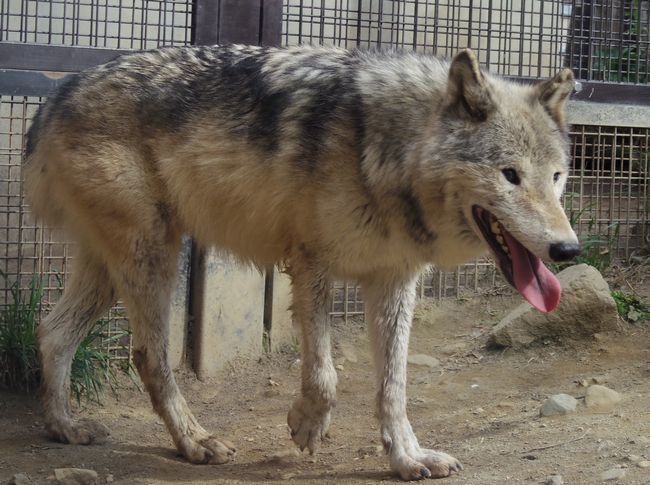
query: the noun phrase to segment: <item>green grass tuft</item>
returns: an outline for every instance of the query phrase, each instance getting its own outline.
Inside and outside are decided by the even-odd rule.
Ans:
[[[43,295],[42,283],[34,276],[28,288],[21,291],[18,280],[10,283],[6,275],[0,271],[0,276],[5,280],[11,300],[7,305],[0,309],[0,387],[16,390],[31,391],[39,387],[41,372],[37,348],[36,330],[40,314]],[[101,403],[107,385],[116,397],[118,381],[118,371],[125,372],[133,381],[134,371],[130,361],[118,366],[111,362],[110,355],[105,349],[108,344],[121,342],[129,336],[130,330],[121,330],[107,337],[109,320],[99,320],[78,347],[73,360],[71,370],[71,391],[79,404],[83,400],[94,403]]]

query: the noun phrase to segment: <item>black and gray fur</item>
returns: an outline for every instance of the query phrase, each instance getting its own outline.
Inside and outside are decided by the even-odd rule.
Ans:
[[[125,301],[133,327],[134,359],[156,410],[163,418],[180,452],[193,463],[224,463],[235,454],[232,445],[217,439],[198,424],[177,388],[167,360],[167,304],[175,274],[175,261],[181,235],[187,232],[204,245],[220,247],[261,268],[282,262],[292,279],[294,317],[302,328],[302,394],[287,416],[294,442],[312,451],[327,431],[335,397],[336,375],[330,354],[327,306],[329,284],[335,277],[357,281],[363,286],[377,367],[377,407],[382,437],[392,468],[404,479],[445,476],[461,468],[457,460],[446,454],[421,448],[406,416],[406,359],[417,275],[429,263],[452,267],[488,250],[470,211],[475,203],[487,208],[533,253],[547,258],[549,243],[575,238],[558,202],[567,173],[567,144],[563,108],[573,83],[569,70],[536,86],[518,85],[483,73],[470,50],[461,52],[452,63],[417,54],[300,47],[284,49],[232,46],[171,48],[129,55],[73,77],[38,113],[28,137],[25,168],[26,186],[34,212],[50,224],[65,226],[78,245],[77,270],[60,303],[39,328],[39,345],[43,363],[46,425],[54,438],[73,443],[91,443],[106,432],[100,424],[74,420],[69,408],[69,368],[74,351],[90,324],[118,295]],[[522,182],[517,188],[503,179],[504,166],[517,170]]]

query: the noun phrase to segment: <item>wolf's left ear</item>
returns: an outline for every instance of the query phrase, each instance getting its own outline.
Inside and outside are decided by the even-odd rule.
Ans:
[[[574,75],[570,69],[564,68],[552,78],[541,82],[534,87],[535,95],[544,108],[557,124],[564,129],[566,127],[565,114],[565,108],[567,100],[574,90],[575,86]]]
[[[450,66],[446,99],[447,106],[453,109],[463,116],[467,116],[476,121],[483,121],[497,108],[492,96],[490,87],[485,77],[481,71],[476,57],[470,49],[465,49],[456,55]]]

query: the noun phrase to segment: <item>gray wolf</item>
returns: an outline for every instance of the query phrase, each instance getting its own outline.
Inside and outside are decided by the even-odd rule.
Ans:
[[[567,178],[568,155],[564,105],[575,84],[569,69],[535,85],[520,85],[483,72],[471,50],[462,51],[450,62],[414,53],[350,51],[333,48],[266,48],[238,46],[172,48],[131,54],[73,77],[39,112],[29,132],[24,169],[27,194],[35,214],[49,224],[64,226],[77,244],[76,270],[61,300],[37,330],[42,361],[46,429],[56,440],[87,445],[107,434],[99,423],[74,420],[68,403],[70,363],[77,345],[94,321],[119,297],[125,302],[133,330],[133,359],[157,413],[162,417],[180,453],[192,463],[225,463],[235,455],[234,447],[204,429],[193,416],[175,382],[167,357],[167,310],[181,234],[188,233],[205,246],[216,246],[261,269],[280,262],[292,278],[293,316],[302,329],[302,393],[289,410],[288,423],[294,443],[312,452],[328,431],[337,378],[330,352],[328,289],[333,277],[359,282],[363,288],[377,372],[377,410],[382,440],[392,469],[405,480],[446,476],[462,468],[454,457],[421,447],[407,417],[405,392],[408,342],[418,275],[428,263],[451,267],[490,250],[507,280],[533,305],[546,312],[557,306],[560,286],[541,260],[564,261],[577,253],[579,245],[559,202]]]

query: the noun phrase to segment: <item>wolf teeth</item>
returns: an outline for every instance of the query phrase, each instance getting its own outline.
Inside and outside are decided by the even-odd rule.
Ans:
[[[501,234],[501,230],[498,221],[497,222],[496,220],[491,222],[490,227],[493,233],[497,235]]]

